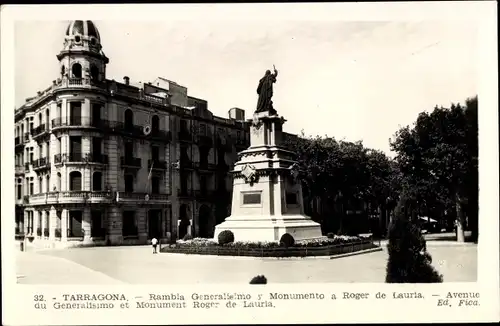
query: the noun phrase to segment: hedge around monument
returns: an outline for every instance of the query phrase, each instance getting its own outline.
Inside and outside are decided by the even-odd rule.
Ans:
[[[217,242],[210,239],[204,239],[198,238],[188,241],[179,241],[174,245],[163,245],[160,252],[165,253],[191,254],[206,255],[233,256],[268,257],[298,257],[321,256],[330,256],[355,252],[368,249],[377,248],[370,238],[338,236],[332,239],[325,238],[307,241],[296,241],[292,246],[286,247],[279,242],[233,242],[221,245]]]

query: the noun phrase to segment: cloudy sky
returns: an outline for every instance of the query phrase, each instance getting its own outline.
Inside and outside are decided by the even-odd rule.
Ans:
[[[389,152],[389,140],[400,125],[411,125],[420,111],[432,109],[436,104],[445,106],[477,94],[477,25],[471,22],[457,21],[366,21],[262,20],[171,20],[161,21],[137,21],[93,20],[100,31],[104,52],[110,59],[107,70],[107,78],[121,81],[125,75],[130,77],[132,83],[151,81],[160,75],[187,87],[189,95],[206,99],[212,112],[225,117],[229,108],[236,106],[247,110],[247,118],[257,103],[256,86],[265,71],[275,64],[279,72],[274,98],[275,108],[289,121],[284,125],[287,132],[327,135],[351,141],[363,140],[366,146]],[[15,25],[15,91],[16,107],[22,105],[24,99],[49,86],[58,75],[56,54],[61,50],[65,29],[70,21],[18,21]]]

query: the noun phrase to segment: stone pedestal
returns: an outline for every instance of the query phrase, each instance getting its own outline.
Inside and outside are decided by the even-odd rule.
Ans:
[[[320,225],[304,214],[301,184],[296,178],[296,163],[294,159],[295,154],[285,149],[282,145],[282,126],[285,121],[282,117],[264,112],[255,114],[251,128],[251,144],[249,148],[239,153],[239,161],[235,163],[233,174],[233,193],[231,215],[222,223],[216,226],[214,236],[217,241],[218,234],[224,230],[229,230],[234,233],[235,241],[279,241],[283,234],[288,233],[298,240],[318,238],[322,236]]]

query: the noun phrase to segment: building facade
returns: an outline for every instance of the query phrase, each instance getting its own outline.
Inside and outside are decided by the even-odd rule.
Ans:
[[[249,130],[243,109],[230,109],[229,118],[215,117],[208,109],[207,101],[187,95],[187,88],[163,78],[137,86],[132,85],[127,76],[120,82],[106,78],[106,65],[110,62],[103,52],[99,33],[92,21],[72,21],[66,30],[63,49],[57,56],[59,63],[59,75],[48,88],[38,93],[15,111],[15,156],[16,234],[25,235],[31,242],[65,247],[83,243],[108,244],[141,244],[152,238],[181,238],[185,235],[208,237],[213,235],[214,227],[230,214],[232,181],[229,172],[237,158],[237,152],[249,147]]]

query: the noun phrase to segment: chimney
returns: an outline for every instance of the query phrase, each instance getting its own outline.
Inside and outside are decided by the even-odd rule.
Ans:
[[[127,76],[124,76],[123,79],[125,84],[128,85],[129,85],[129,80],[131,79]]]

